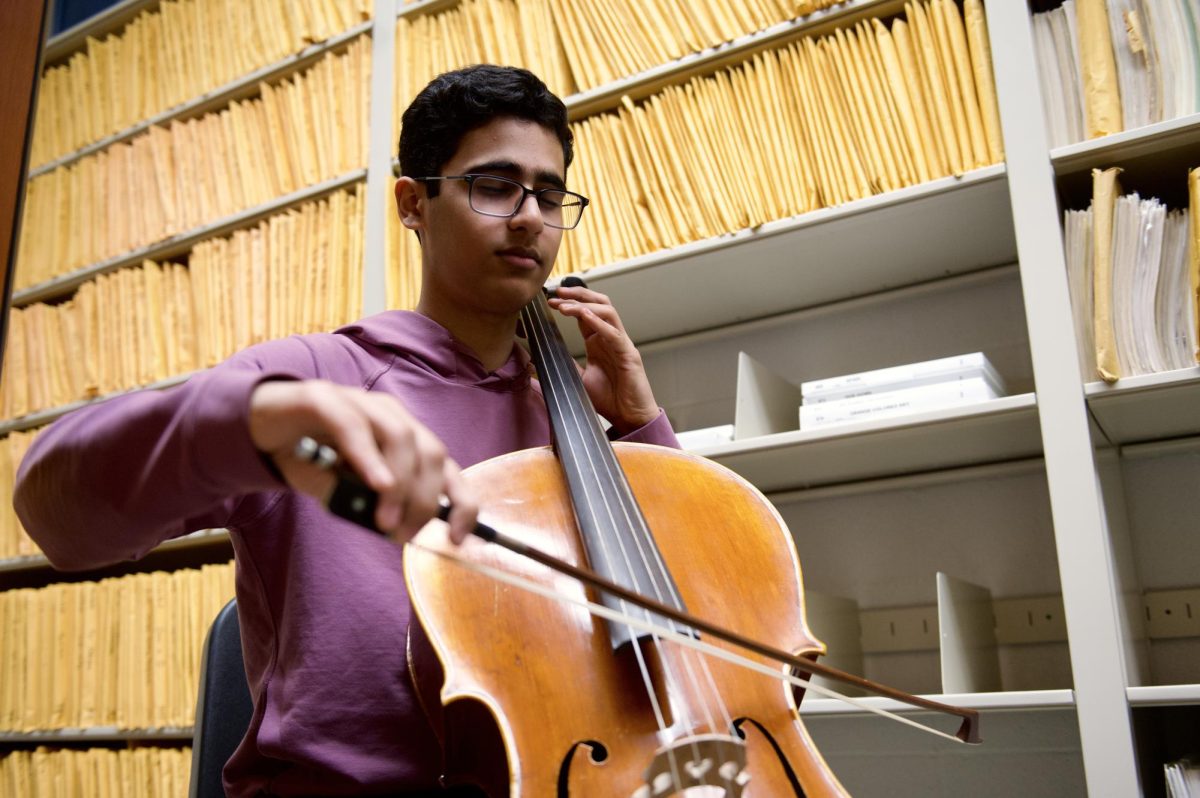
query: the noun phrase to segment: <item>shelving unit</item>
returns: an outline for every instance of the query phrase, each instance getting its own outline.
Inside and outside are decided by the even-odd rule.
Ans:
[[[1012,691],[1000,693],[945,694],[936,696],[937,700],[952,706],[972,708],[983,710],[999,710],[1068,708],[1073,706],[1073,696],[1071,690],[1044,690],[1040,691]],[[867,714],[862,710],[834,698],[806,698],[801,707],[801,716],[834,715],[854,715]],[[875,708],[910,714],[926,714],[921,711],[887,698],[869,696],[859,699],[864,703]]]
[[[1101,382],[1087,384],[1085,389],[1090,410],[1109,442],[1116,445],[1200,435],[1200,367],[1123,379],[1113,385]]]
[[[83,283],[100,275],[138,264],[147,259],[166,259],[188,252],[199,242],[224,235],[248,227],[265,218],[302,203],[318,199],[340,189],[349,187],[365,179],[367,170],[355,170],[339,177],[316,184],[155,243],[85,267],[37,285],[13,293],[12,305],[19,307],[35,302],[55,299],[70,294]]]
[[[85,729],[65,729],[49,732],[14,733],[8,732],[0,733],[0,744],[15,745],[49,745],[84,744],[110,742],[170,742],[183,741],[190,742],[193,738],[193,730],[188,728],[140,729],[120,729],[116,727],[94,727]]]
[[[1196,166],[1194,152],[1200,139],[1200,114],[1193,114],[1096,139],[1053,149],[1050,153],[1062,208],[1086,208],[1090,201],[1092,184],[1091,169],[1118,166],[1124,169],[1119,179],[1126,192],[1137,191],[1144,196],[1155,196],[1174,207],[1185,207],[1187,203],[1186,180],[1187,170]]]
[[[921,413],[897,419],[858,422],[823,430],[786,432],[700,449],[697,453],[714,460],[736,472],[767,493],[774,492],[1027,458],[1041,456],[1036,399],[1031,393],[992,400],[967,407]]]
[[[1008,216],[1008,191],[1003,164],[955,177],[945,178],[686,245],[590,270],[584,276],[590,286],[609,295],[622,314],[627,330],[636,341],[643,343],[946,277],[1016,261],[1016,246]],[[943,245],[935,252],[925,252],[923,246],[934,237]],[[981,231],[972,222],[983,217],[996,222]],[[668,301],[683,291],[689,302]],[[737,271],[727,268],[732,260],[742,265]]]
[[[191,374],[185,374],[163,380],[138,388],[107,395],[90,400],[84,400],[10,419],[0,423],[0,435],[6,435],[11,432],[38,428],[48,424],[72,411],[88,405],[132,392],[148,390],[160,390],[180,384],[189,378]]]
[[[1119,164],[1124,161],[1158,154],[1169,150],[1194,148],[1200,139],[1200,113],[1150,125],[1100,138],[1052,149],[1050,157],[1057,175],[1085,172],[1095,167]]]
[[[367,21],[327,40],[312,45],[292,56],[257,70],[181,104],[61,157],[31,169],[29,174],[31,178],[69,164],[117,143],[129,140],[153,126],[162,126],[174,120],[187,120],[204,114],[256,93],[259,83],[276,81],[305,68],[327,53],[335,51],[361,34],[371,30],[373,24]],[[137,14],[151,5],[158,5],[154,3],[136,2]],[[56,51],[52,42],[47,48],[47,63],[53,60],[49,54]],[[128,19],[109,29],[117,31]],[[129,13],[130,20],[136,13]],[[62,36],[71,36],[69,31]]]
[[[221,529],[202,530],[164,542],[154,549],[156,553],[171,552],[223,543],[227,544],[229,539],[227,530]],[[0,574],[11,574],[39,570],[48,570],[52,568],[45,555],[28,555],[30,556],[0,559]]]
[[[613,298],[632,337],[640,344],[657,394],[680,430],[732,421],[736,351],[764,358],[792,382],[970,351],[986,351],[1008,383],[1011,395],[974,406],[820,430],[784,431],[698,450],[746,478],[775,501],[796,540],[807,588],[854,598],[862,610],[930,605],[938,569],[986,586],[996,599],[1062,595],[1068,641],[1001,646],[1002,691],[933,697],[983,710],[984,747],[952,752],[832,700],[806,697],[801,714],[831,764],[859,794],[951,795],[969,790],[987,795],[1149,795],[1167,747],[1146,738],[1140,716],[1195,711],[1200,697],[1200,638],[1150,643],[1137,630],[1142,591],[1196,586],[1200,552],[1185,524],[1200,508],[1195,490],[1166,492],[1164,473],[1173,472],[1181,484],[1200,475],[1200,368],[1122,380],[1117,385],[1086,384],[1079,373],[1059,218],[1092,168],[1134,162],[1143,170],[1164,171],[1193,156],[1200,115],[1053,150],[1048,147],[1026,3],[985,0],[1007,158],[1001,164],[593,269],[583,277]],[[14,305],[61,297],[95,274],[174,254],[292,204],[364,180],[368,183],[363,310],[383,310],[386,189],[394,167],[394,25],[399,16],[444,11],[457,0],[376,1],[375,20],[168,112],[174,116],[198,114],[367,31],[373,36],[369,168],[16,294]],[[898,0],[856,0],[566,99],[573,119],[599,112],[808,33],[904,9]],[[901,687],[922,690],[937,682],[936,650],[868,655],[866,669]],[[2,745],[190,738],[190,730],[145,733],[92,728],[29,736],[0,733]],[[50,58],[60,58],[88,34],[117,28],[152,1],[131,0],[104,17],[51,43]],[[3,423],[0,434],[48,423],[74,405]],[[2,577],[47,569],[43,560],[0,561]],[[79,157],[163,121],[157,117],[66,158]],[[215,545],[221,534],[161,548]],[[887,779],[900,755],[907,780]],[[906,710],[884,699],[866,699],[884,708]]]
[[[1139,518],[1133,510],[1136,487],[1117,475],[1129,469],[1122,457],[1112,464],[1094,448],[1105,443],[1088,435],[1088,401],[1083,398],[1069,303],[1057,200],[1071,194],[1067,181],[1055,181],[1045,168],[1048,138],[1041,113],[1027,10],[993,2],[988,7],[1008,159],[1014,218],[1020,255],[1055,534],[1071,650],[1083,759],[1090,791],[1095,794],[1130,795],[1154,791],[1148,777],[1165,761],[1147,761],[1147,757],[1166,756],[1164,749],[1139,744],[1126,691],[1149,677],[1140,663],[1141,637],[1138,595],[1156,584],[1137,548]],[[1121,166],[1130,158],[1157,169],[1174,169],[1185,160],[1181,142],[1191,136],[1195,120],[1181,121],[1050,154],[1059,175],[1099,163]],[[1141,415],[1160,417],[1162,431],[1195,429],[1191,423],[1167,415],[1168,408],[1151,401],[1164,393],[1142,392]],[[1186,528],[1163,530],[1161,556],[1189,562]],[[1194,661],[1177,661],[1177,674],[1193,683],[1200,680]],[[1092,410],[1103,428],[1101,397],[1089,390]],[[1172,497],[1177,508],[1194,501],[1194,491]],[[1200,560],[1191,559],[1193,575]],[[1162,178],[1178,180],[1174,172]]]
[[[872,17],[893,15],[903,10],[903,0],[850,0],[842,4],[815,12],[800,19],[779,23],[761,31],[743,36],[722,44],[596,88],[578,93],[564,99],[571,121],[619,107],[624,96],[638,102],[665,87],[683,82],[696,75],[704,75],[728,65],[738,63],[765,49],[778,47],[800,37],[826,33],[832,29],[852,25]]]
[[[1200,685],[1191,684],[1187,685],[1168,685],[1133,687],[1127,688],[1127,694],[1131,705],[1140,706],[1176,706],[1200,704]]]
[[[831,715],[821,720],[824,732],[818,743],[827,762],[838,772],[851,795],[949,795],[956,791],[992,798],[1017,795],[1041,798],[1095,794],[1118,795],[1104,790],[1090,790],[1079,765],[1081,748],[1075,714],[1069,707],[1045,706],[1019,709],[985,709],[980,716],[989,736],[985,747],[954,746],[920,733],[901,731],[885,731],[878,718],[860,715]],[[887,767],[873,767],[873,760],[859,752],[880,747],[887,751]]]
[[[77,50],[85,48],[87,37],[102,37],[120,30],[144,11],[152,10],[158,7],[160,0],[122,0],[102,12],[52,37],[47,41],[44,49],[43,60],[44,64],[53,64],[61,61]]]
[[[136,562],[124,562],[94,571],[63,573],[55,570],[44,556],[37,555],[8,558],[0,561],[0,591],[24,588],[42,588],[53,584],[87,582],[157,571],[172,571],[182,568],[197,568],[205,565],[227,563],[234,558],[233,544],[227,530],[215,529],[200,531],[164,542]]]

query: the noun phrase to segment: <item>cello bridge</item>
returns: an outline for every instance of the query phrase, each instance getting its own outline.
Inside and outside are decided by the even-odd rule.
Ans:
[[[739,798],[751,776],[746,769],[746,748],[744,742],[735,738],[719,735],[699,735],[678,740],[658,751],[645,773],[645,784],[634,791],[630,798],[664,798],[683,794],[688,790],[699,787],[710,787],[724,790],[720,793],[708,789],[704,794],[720,798]]]

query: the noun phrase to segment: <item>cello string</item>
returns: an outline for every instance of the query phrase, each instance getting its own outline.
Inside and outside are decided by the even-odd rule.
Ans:
[[[637,558],[651,582],[654,596],[661,601],[665,592],[669,592],[678,598],[660,552],[632,493],[605,437],[599,426],[594,412],[586,415],[589,427],[600,442],[604,442],[605,449],[587,449],[593,456],[592,468],[594,473],[602,471],[607,478],[611,496],[619,503],[625,523],[637,552]],[[716,728],[710,706],[715,696],[726,728],[731,727],[733,720],[705,660],[685,649],[682,663],[689,682],[701,699],[708,727]],[[564,386],[564,390],[572,390],[578,399],[578,403],[571,406],[572,412],[579,407],[589,407],[589,402],[574,368],[574,361],[564,366],[561,357],[554,365],[560,383],[571,383]],[[557,343],[561,340],[547,327],[553,323],[547,311],[539,316],[539,334]],[[632,569],[630,553],[626,549],[624,539],[618,536],[617,543],[627,568]],[[699,662],[706,678],[703,684],[696,674],[695,661]],[[611,557],[611,553],[607,551],[607,540],[601,539],[600,544],[605,547],[606,557]],[[707,698],[701,697],[705,683],[711,695]],[[675,606],[682,608],[682,598]],[[538,310],[542,311],[542,302],[538,302]],[[596,468],[595,461],[599,461],[600,467]],[[570,358],[563,352],[563,358]]]
[[[641,516],[635,509],[631,512],[622,489],[621,481],[614,473],[614,464],[600,454],[600,468],[597,467],[595,458],[589,457],[589,464],[598,484],[601,470],[607,479],[608,491],[622,505],[620,509],[626,523],[626,529],[636,526],[636,519]],[[579,403],[578,407],[590,407],[580,382],[571,380],[570,368],[556,361],[547,365],[555,370],[554,376],[564,391],[569,391],[577,396]],[[585,438],[585,425],[599,444],[601,440],[607,443],[593,412],[586,415],[585,419],[581,420],[575,415],[576,405],[571,405],[571,422],[575,424],[581,439]],[[655,597],[660,601],[665,602],[664,587],[656,582],[652,584]],[[617,544],[621,546],[625,566],[632,567],[632,560],[624,549],[623,541],[618,539]],[[549,346],[548,342],[553,336],[545,327],[537,330],[548,340],[542,347],[548,350]],[[642,548],[643,542],[635,539],[633,542],[638,546],[641,562],[646,563],[647,559]],[[610,520],[615,522],[609,500],[605,499],[606,509],[609,510]],[[547,326],[553,323],[543,316],[538,320]],[[588,455],[592,454],[591,450],[584,448]],[[562,373],[565,368],[567,373]]]
[[[551,342],[557,345],[555,358],[543,357],[552,378],[563,391],[571,390],[578,401],[564,403],[570,408],[571,418],[563,418],[564,425],[570,422],[581,439],[586,433],[583,425],[587,424],[600,446],[583,447],[598,483],[602,472],[609,482],[609,495],[615,497],[640,558],[656,598],[665,602],[663,586],[655,576],[642,546],[647,545],[658,554],[648,529],[616,461],[610,445],[599,426],[596,413],[580,412],[591,407],[574,362],[567,353],[553,321],[544,298],[538,297],[528,314],[537,316],[536,322],[529,325],[539,346],[548,354]],[[687,648],[676,648],[686,681],[691,687],[696,700],[678,703],[678,709],[690,708],[698,702],[708,729],[730,733],[733,729],[733,720],[717,687],[707,660]],[[660,662],[669,681],[680,682],[672,657],[668,657],[661,638],[651,631],[650,636],[655,646],[661,651]],[[615,535],[615,542],[628,569],[633,572],[630,554],[621,535]],[[612,552],[603,530],[598,530],[601,549],[608,560],[613,561]],[[702,681],[696,677],[696,662],[706,674],[711,696],[705,697]],[[718,727],[712,712],[714,695],[725,723]],[[694,733],[697,721],[687,712],[684,726]],[[611,499],[604,498],[603,503],[611,521],[615,521]],[[648,679],[639,646],[634,642],[644,679]],[[694,739],[691,745],[693,761],[702,759]],[[619,605],[626,615],[630,614],[628,605],[623,599]],[[637,538],[639,524],[644,540]],[[670,758],[673,769],[675,764],[673,753]],[[669,576],[663,581],[670,585]],[[647,683],[648,691],[654,689]]]
[[[598,470],[594,461],[590,462],[594,475],[603,470],[610,486],[610,492],[619,504],[637,552],[638,559],[651,579],[655,598],[664,603],[663,588],[654,576],[655,566],[664,584],[670,586],[672,581],[644,518],[614,457],[603,457],[611,453],[594,413],[588,414],[582,423],[574,414],[577,405],[571,404],[572,420],[580,429],[581,438],[583,424],[590,422],[589,427],[599,440],[604,440],[606,449],[596,452],[602,468]],[[711,706],[714,696],[726,729],[732,728],[733,720],[705,659],[685,648],[681,661],[689,682],[699,699],[709,728],[718,729],[712,714]],[[577,394],[579,407],[591,407],[572,363],[565,367],[558,358],[550,367],[554,368],[559,385]],[[545,337],[547,343],[543,345],[541,336],[537,341],[547,352],[550,339],[560,343],[562,339],[549,330],[551,322],[544,298],[535,298],[534,307],[529,310],[530,315],[537,314],[537,324],[530,324],[536,333]],[[617,536],[616,541],[627,568],[632,571],[632,561],[621,536]],[[702,698],[704,685],[696,675],[695,662],[703,672],[710,695],[707,699]],[[606,557],[612,559],[606,541],[602,536],[600,542]],[[652,552],[654,562],[646,555],[646,548]],[[605,505],[611,516],[612,510],[607,499]],[[670,628],[679,628],[672,619]],[[621,606],[628,612],[628,606],[623,601]],[[564,367],[568,373],[562,374]],[[592,449],[584,449],[592,454]]]
[[[455,563],[469,570],[552,600],[576,605],[597,616],[618,623],[622,623],[663,637],[711,656],[827,697],[836,699],[867,712],[896,721],[931,734],[965,745],[965,741],[953,735],[882,708],[873,706],[858,698],[841,693],[785,671],[780,672],[749,658],[631,615],[626,616],[603,605],[562,593],[525,577],[472,561],[453,553],[410,540],[406,545]]]
[[[543,355],[542,360],[547,370],[546,381],[554,380],[560,390],[567,391],[569,379],[562,374],[563,367],[556,358],[551,357],[549,346],[550,335],[543,325],[549,323],[547,315],[543,311],[544,298],[539,296],[534,299],[536,309],[527,306],[522,315],[525,322],[527,334],[533,335],[538,346]],[[582,425],[575,414],[576,408],[566,401],[565,394],[561,397],[556,389],[549,392],[549,400],[554,402],[554,408],[564,425],[564,433],[569,437],[573,433],[579,437],[581,446],[575,447],[574,451],[587,451],[586,441]],[[643,683],[659,729],[665,735],[668,727],[642,651],[634,634],[630,632],[631,643],[642,677]],[[683,788],[674,751],[668,751],[668,760],[676,793]],[[583,495],[588,511],[594,518],[599,518],[593,505],[588,485],[585,481]],[[671,671],[669,663],[663,658],[663,672],[668,681],[678,681]],[[600,536],[599,541],[606,558],[612,559],[604,537]],[[594,463],[589,458],[588,463],[592,468],[595,485],[600,486],[599,476]],[[610,523],[615,523],[609,503],[603,503],[610,516]],[[620,604],[626,611],[622,614],[629,615],[627,602],[621,598]],[[693,758],[699,758],[699,749],[693,744]],[[569,447],[560,445],[560,452]],[[560,443],[569,444],[570,440]],[[662,595],[656,595],[661,601]]]
[[[601,456],[601,461],[611,484],[613,493],[620,504],[637,553],[637,558],[653,581],[656,598],[661,602],[661,588],[654,576],[655,570],[667,586],[674,584],[667,567],[633,495],[628,482],[620,478],[613,470],[621,471],[615,459]],[[688,676],[688,680],[699,695],[702,691],[701,679],[696,676],[692,661],[698,661],[711,697],[704,702],[706,721],[711,728],[716,728],[709,707],[714,696],[726,728],[732,728],[733,720],[712,674],[706,659],[685,651],[682,662]],[[617,538],[627,567],[633,568],[628,554],[622,540]],[[592,413],[591,422],[597,434],[603,436]],[[576,390],[582,390],[582,384],[570,386]],[[551,323],[546,316],[542,316],[546,323]],[[677,628],[671,620],[671,628]]]
[[[543,311],[528,323],[529,331],[536,336],[536,341],[544,354],[543,358],[548,372],[546,378],[553,381],[560,390],[566,391],[576,387],[570,384],[569,369],[574,369],[574,361],[567,364],[562,363],[562,357],[550,358],[549,341],[553,336],[546,326],[551,323]],[[557,392],[553,390],[549,393],[554,397],[555,408],[560,414],[567,435],[576,435],[583,441],[585,437],[585,431],[578,413],[582,407],[582,398],[576,392],[577,403],[566,402],[566,393],[560,403]],[[648,695],[655,709],[660,729],[665,732],[667,728],[666,719],[657,700],[657,692],[653,687],[642,649],[631,630],[630,635]],[[597,539],[603,556],[610,562],[615,562],[607,537],[601,533]],[[591,468],[594,484],[602,488],[604,484],[594,458],[588,458],[585,464]],[[679,683],[679,677],[674,671],[669,660],[662,658],[664,676],[671,682]],[[598,519],[590,494],[585,485],[584,499],[588,506],[584,508]],[[609,526],[614,527],[616,523],[611,503],[605,499],[602,503],[609,516]],[[651,585],[657,599],[663,600],[661,588],[657,583]],[[626,614],[630,614],[628,604],[622,599],[620,605]],[[695,722],[688,714],[686,724],[694,728]],[[629,556],[625,553],[626,566],[630,567]],[[588,446],[583,446],[578,450],[588,452]],[[531,308],[529,315],[535,315],[535,310]],[[569,410],[569,416],[563,409],[563,405]],[[673,755],[671,761],[673,770],[675,766]],[[598,432],[598,427],[593,427],[593,433]],[[700,755],[697,749],[692,755]],[[542,311],[540,304],[536,309]]]

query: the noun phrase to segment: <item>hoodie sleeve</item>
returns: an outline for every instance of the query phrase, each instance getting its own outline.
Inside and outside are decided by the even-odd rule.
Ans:
[[[164,540],[199,529],[227,526],[243,495],[283,488],[250,440],[247,422],[250,395],[258,384],[269,379],[303,379],[316,376],[311,352],[300,338],[291,338],[250,348],[218,366],[191,377],[185,384],[163,391],[141,391],[83,408],[56,421],[38,436],[19,467],[14,493],[14,506],[23,526],[58,570],[89,569],[140,557]]]
[[[643,426],[620,437],[614,437],[614,440],[623,442],[651,444],[681,449],[672,427],[664,411],[660,408],[658,416]],[[610,436],[615,436],[615,430],[610,428],[609,432]]]

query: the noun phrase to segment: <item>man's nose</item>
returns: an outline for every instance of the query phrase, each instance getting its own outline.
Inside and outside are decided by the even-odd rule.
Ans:
[[[539,229],[544,226],[544,219],[539,205],[537,195],[526,193],[520,202],[515,213],[510,221],[518,226]]]

